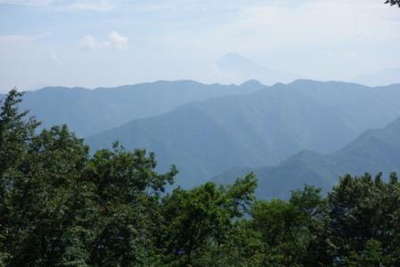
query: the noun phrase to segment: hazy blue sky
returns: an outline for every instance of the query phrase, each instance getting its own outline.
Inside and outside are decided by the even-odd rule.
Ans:
[[[146,81],[161,80],[192,79],[205,82],[240,82],[217,67],[216,61],[227,53],[233,52],[265,67],[316,79],[348,79],[364,73],[372,73],[389,68],[400,68],[400,9],[383,4],[384,0],[237,0],[229,1],[205,0],[0,0],[0,90],[4,91],[16,86],[22,89],[30,89],[50,85],[81,86],[91,87],[120,85]]]

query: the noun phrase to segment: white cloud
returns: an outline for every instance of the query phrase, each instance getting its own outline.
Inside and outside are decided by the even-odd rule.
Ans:
[[[87,50],[91,50],[96,48],[101,47],[101,43],[93,36],[91,35],[87,35],[83,37],[82,37],[80,41],[80,47],[83,49]]]
[[[83,49],[87,50],[91,50],[99,48],[109,48],[122,49],[127,48],[128,44],[128,38],[122,35],[115,31],[112,31],[108,36],[107,40],[102,41],[97,39],[92,35],[87,35],[81,38],[80,43],[80,47]]]
[[[118,32],[114,31],[110,33],[108,37],[109,38],[109,42],[110,46],[114,48],[121,49],[126,48],[128,44],[128,38],[119,34]]]

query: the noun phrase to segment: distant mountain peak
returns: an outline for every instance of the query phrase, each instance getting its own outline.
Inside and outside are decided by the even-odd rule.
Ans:
[[[324,83],[321,81],[317,81],[310,79],[297,79],[295,80],[289,84],[292,85],[299,85],[303,84],[316,83]]]
[[[216,61],[216,65],[219,71],[223,73],[232,79],[232,81],[236,82],[239,80],[256,79],[260,81],[265,84],[274,84],[278,82],[289,82],[300,76],[294,75],[289,73],[265,66],[261,63],[256,62],[239,54],[235,53],[228,53],[223,56]]]
[[[296,86],[307,86],[311,85],[315,86],[328,85],[333,85],[343,87],[343,86],[360,87],[367,87],[364,85],[362,85],[358,83],[350,82],[337,81],[333,80],[324,81],[320,81],[309,79],[298,79],[290,83],[289,84],[289,85]]]
[[[261,87],[266,86],[257,80],[255,79],[251,79],[249,80],[248,80],[242,83],[240,86],[247,87]]]

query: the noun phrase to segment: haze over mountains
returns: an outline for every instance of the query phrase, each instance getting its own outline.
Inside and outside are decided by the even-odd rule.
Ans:
[[[133,119],[142,118],[157,115],[169,111],[178,106],[186,103],[230,94],[247,93],[255,89],[246,86],[228,85],[221,85],[217,84],[207,85],[192,81],[178,81],[174,82],[164,81],[158,81],[158,82],[130,85],[113,88],[99,88],[92,90],[82,88],[48,87],[35,91],[30,91],[25,94],[21,108],[31,110],[38,119],[42,121],[44,127],[66,123],[78,136],[85,137],[110,128],[116,127]]]
[[[55,87],[29,92],[24,96],[23,109],[28,109],[47,127],[57,124],[67,123],[78,135],[86,138],[93,151],[110,146],[114,141],[118,141],[128,149],[143,148],[156,153],[159,170],[167,170],[173,163],[179,168],[178,184],[188,188],[215,177],[215,181],[224,183],[253,170],[259,177],[258,197],[285,197],[289,191],[305,184],[313,184],[326,188],[335,183],[338,176],[348,172],[383,171],[398,170],[397,154],[400,149],[395,138],[400,115],[400,84],[380,87],[371,87],[345,82],[320,82],[309,80],[297,80],[288,84],[278,83],[272,86],[266,86],[253,79],[240,85],[203,84],[191,81],[168,82],[164,81],[112,88],[87,89]],[[391,143],[383,142],[390,137]],[[388,128],[382,128],[394,121]],[[379,128],[383,130],[368,131]]]
[[[322,75],[321,73],[304,71],[304,73],[292,73],[284,69],[276,68],[270,63],[251,59],[237,53],[228,53],[218,59],[215,64],[217,68],[218,72],[216,77],[220,80],[238,83],[245,80],[255,79],[267,85],[272,85],[279,82],[285,83],[289,83],[299,79],[306,79],[321,80],[332,79],[330,75]],[[355,75],[354,72],[333,77],[340,80],[362,84],[369,86],[379,86],[400,83],[400,68],[386,68],[373,71],[365,71]]]
[[[353,81],[360,82],[367,85],[374,86],[385,84],[389,84],[400,83],[400,68],[387,68],[382,70],[381,70],[374,72],[376,73],[371,73],[360,75],[353,79],[355,80]]]
[[[248,168],[235,168],[213,178],[212,180],[218,183],[227,184],[233,181],[235,177],[238,177],[250,172],[254,172],[258,178],[259,184],[257,190],[257,196],[260,198],[288,198],[291,190],[300,189],[306,184],[318,186],[326,190],[328,190],[338,182],[338,177],[346,174],[361,175],[367,172],[374,174],[380,172],[384,172],[387,177],[389,173],[395,171],[400,172],[400,119],[397,119],[384,128],[372,130],[367,130],[351,143],[336,152],[324,155],[311,151],[303,151],[293,156],[274,167]]]
[[[293,74],[266,67],[255,62],[239,54],[235,53],[228,53],[217,60],[216,64],[218,69],[224,75],[226,80],[236,81],[241,81],[245,80],[254,79],[261,81],[265,84],[270,85],[280,82],[288,83],[300,78],[301,76],[297,74]]]
[[[321,153],[331,153],[346,145],[367,129],[381,127],[400,116],[400,103],[396,102],[400,94],[399,85],[372,88],[356,84],[337,82],[319,82],[307,80],[299,80],[289,84],[277,84],[271,87],[264,86],[254,81],[246,82],[243,86],[262,88],[252,93],[242,95],[226,96],[188,104],[156,117],[132,121],[126,124],[88,138],[88,143],[95,149],[109,146],[113,141],[118,140],[129,149],[145,148],[156,153],[162,170],[175,163],[181,172],[179,182],[186,186],[196,185],[225,170],[240,166],[254,167],[261,166],[272,166],[303,150],[311,150]]]

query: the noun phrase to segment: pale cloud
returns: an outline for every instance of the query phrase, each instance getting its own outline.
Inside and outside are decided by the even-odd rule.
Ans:
[[[108,37],[109,39],[109,43],[111,47],[118,49],[123,49],[127,47],[128,43],[128,38],[119,34],[118,32],[114,31],[110,33]]]
[[[395,30],[398,28],[398,22],[390,21],[389,18],[398,17],[398,10],[393,8],[389,8],[378,1],[365,1],[361,4],[346,0],[325,0],[323,1],[306,1],[300,6],[293,8],[291,5],[275,4],[270,5],[264,4],[242,8],[239,13],[239,19],[229,24],[221,26],[218,30],[219,34],[223,32],[222,36],[229,36],[239,38],[246,36],[249,40],[247,44],[264,47],[274,47],[283,45],[312,44],[336,44],[346,42],[381,41],[391,40],[400,38],[400,32]]]
[[[90,35],[85,35],[87,36],[82,37],[79,44],[81,48],[87,50],[91,50],[96,48],[103,47],[104,45],[104,43],[98,41],[94,36]]]
[[[112,31],[108,36],[107,40],[102,41],[97,39],[92,35],[87,35],[81,38],[80,43],[80,47],[83,49],[87,50],[91,50],[99,48],[109,48],[122,49],[127,48],[128,44],[128,38],[122,35],[115,31]]]

